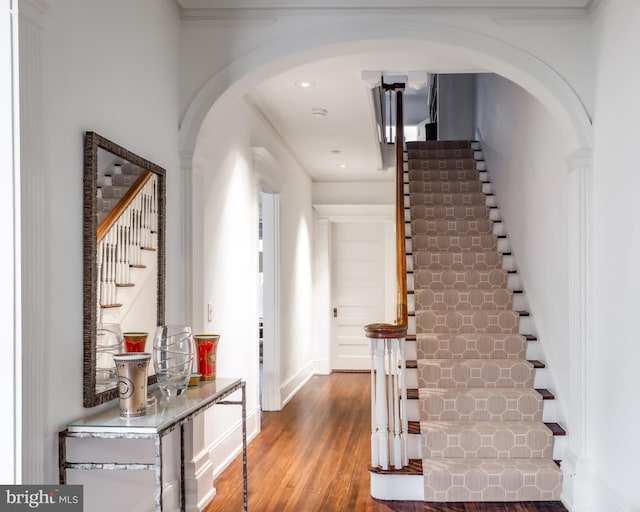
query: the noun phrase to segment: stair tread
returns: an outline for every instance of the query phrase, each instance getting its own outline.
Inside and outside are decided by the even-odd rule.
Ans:
[[[438,364],[442,363],[459,364],[483,364],[487,363],[498,364],[506,364],[511,365],[519,363],[526,364],[536,368],[543,368],[546,366],[536,366],[536,363],[542,363],[539,361],[531,361],[523,359],[494,358],[496,359],[475,358],[455,359],[449,358],[424,358],[416,360],[418,364]]]
[[[430,391],[442,391],[451,394],[479,394],[484,395],[499,392],[497,393],[516,394],[536,394],[541,396],[543,400],[555,400],[555,395],[545,388],[483,388],[426,388],[411,388],[407,389],[407,399],[414,399],[420,396],[420,392],[427,393]]]
[[[387,470],[377,467],[369,467],[369,471],[373,473],[380,474],[408,475],[422,475],[422,459],[410,459],[408,465],[398,470],[391,468]]]
[[[542,396],[543,400],[555,400],[555,395],[548,390],[549,389],[542,388],[538,388],[534,390],[539,393]]]
[[[558,423],[552,422],[524,421],[519,420],[515,421],[466,421],[452,420],[448,421],[438,420],[432,420],[428,421],[408,421],[408,434],[422,434],[422,424],[436,426],[440,428],[455,427],[460,427],[460,429],[465,429],[478,424],[484,424],[498,428],[508,428],[517,427],[518,425],[536,427],[543,424],[546,428],[550,430],[553,436],[566,436],[566,432]]]

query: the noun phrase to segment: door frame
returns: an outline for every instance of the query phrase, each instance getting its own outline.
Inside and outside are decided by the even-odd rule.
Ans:
[[[279,252],[280,242],[280,198],[279,193],[286,178],[286,173],[283,167],[265,147],[252,147],[256,187],[257,201],[263,200],[262,208],[263,222],[263,359],[262,410],[275,411],[282,409],[282,400],[280,370],[281,351],[280,340],[280,256]],[[259,279],[256,274],[256,284]]]
[[[280,386],[280,318],[279,313],[280,309],[279,220],[279,212],[280,196],[261,189],[260,194],[262,202],[263,276],[263,365],[262,410],[273,411],[282,409]]]
[[[331,245],[332,233],[332,225],[339,223],[366,223],[379,222],[392,225],[395,230],[395,204],[374,204],[346,205],[314,204],[312,208],[316,211],[314,259],[315,264],[314,275],[321,277],[315,283],[316,316],[314,330],[316,336],[315,345],[318,351],[316,357],[317,363],[316,372],[320,374],[331,374],[331,357],[333,332],[331,274],[332,249]],[[385,282],[388,289],[390,281],[395,284],[393,277],[385,276]],[[386,302],[385,309],[389,307],[394,311],[395,304],[388,306]],[[390,252],[395,257],[395,250]],[[386,247],[385,252],[390,248]]]

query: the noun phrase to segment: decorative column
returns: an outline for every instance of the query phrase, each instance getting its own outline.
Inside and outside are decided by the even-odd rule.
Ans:
[[[206,325],[206,317],[203,304],[203,293],[202,282],[203,268],[202,205],[203,175],[195,162],[191,151],[183,151],[180,156],[181,169],[182,201],[183,207],[182,244],[184,267],[183,271],[184,295],[185,299],[184,312],[186,323],[192,325],[194,331],[208,332]],[[214,466],[210,458],[210,452],[205,440],[205,421],[207,417],[206,413],[197,416],[184,425],[184,452],[185,508],[187,512],[201,512],[213,500],[216,491],[212,486]],[[201,276],[197,280],[194,276]]]
[[[569,446],[562,463],[564,478],[563,500],[575,511],[590,507],[592,500],[591,441],[591,427],[592,419],[590,405],[592,398],[592,386],[591,381],[593,373],[592,357],[593,329],[592,322],[593,272],[593,220],[592,216],[593,202],[592,150],[578,150],[568,158],[568,255],[569,287],[569,373],[569,396],[567,402],[569,414],[568,435]]]
[[[49,342],[45,328],[46,322],[33,320],[47,318],[44,300],[46,296],[45,283],[46,254],[45,239],[46,214],[44,208],[46,203],[44,191],[45,181],[41,150],[43,142],[42,129],[42,97],[41,48],[42,20],[48,9],[48,3],[42,0],[22,0],[13,3],[17,13],[18,45],[18,64],[20,141],[19,156],[20,160],[21,242],[21,274],[22,334],[22,381],[30,384],[22,388],[22,445],[17,446],[18,450],[22,449],[22,484],[46,482],[45,471],[47,467],[45,453],[51,453],[48,444],[52,434],[46,431],[47,403],[45,362],[48,358]]]
[[[182,216],[182,246],[184,266],[183,272],[184,296],[184,315],[186,323],[190,325],[196,330],[204,327],[204,311],[194,310],[194,304],[201,304],[202,298],[201,279],[194,283],[194,275],[203,275],[195,272],[201,262],[202,254],[202,237],[194,236],[201,224],[202,215],[194,215],[200,205],[201,198],[197,192],[201,183],[200,176],[194,177],[195,172],[194,168],[192,151],[183,151],[180,155],[180,165],[181,169],[180,178],[182,182],[182,203],[183,207]],[[198,226],[194,226],[196,218],[199,222]],[[194,246],[196,238],[198,247]]]
[[[18,70],[16,57],[18,45],[15,29],[18,25],[17,14],[10,0],[3,0],[1,5],[0,34],[2,41],[0,45],[0,76],[7,77],[0,82],[0,168],[4,169],[0,177],[0,232],[5,243],[0,274],[5,298],[0,313],[0,320],[4,327],[3,357],[0,363],[0,386],[3,392],[0,396],[0,406],[8,418],[15,418],[15,421],[4,421],[0,441],[0,453],[4,454],[0,462],[0,481],[10,484],[20,483],[20,455],[22,422],[20,416],[20,384],[21,374],[18,366],[21,360],[20,315],[20,213],[20,194],[19,143],[19,120],[13,114],[17,106],[18,96],[14,88]]]

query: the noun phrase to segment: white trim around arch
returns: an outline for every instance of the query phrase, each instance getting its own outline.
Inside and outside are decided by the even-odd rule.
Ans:
[[[472,56],[478,66],[501,75],[519,85],[541,101],[558,120],[562,126],[567,126],[577,149],[589,149],[592,145],[592,133],[591,120],[580,99],[570,84],[549,65],[527,52],[513,45],[478,32],[432,23],[363,20],[359,21],[350,20],[287,37],[280,38],[263,45],[232,62],[211,78],[199,91],[185,112],[180,128],[180,145],[182,150],[195,148],[199,130],[212,107],[221,108],[236,101],[259,83],[288,69],[317,59],[384,48],[392,44],[394,49],[409,48],[417,43],[434,43],[447,45],[461,54]]]

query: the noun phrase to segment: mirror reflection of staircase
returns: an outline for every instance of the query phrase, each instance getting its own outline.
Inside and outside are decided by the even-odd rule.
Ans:
[[[98,284],[97,288],[98,318],[100,323],[116,323],[121,324],[135,305],[137,297],[148,289],[155,288],[154,278],[157,274],[158,181],[156,175],[140,167],[127,162],[117,162],[104,169],[99,170],[97,196],[98,235],[97,254],[97,262]],[[155,318],[154,312],[136,312],[136,316],[148,316]],[[155,301],[151,301],[151,306],[155,309]],[[142,301],[143,306],[149,301]],[[147,287],[148,282],[154,286]]]

